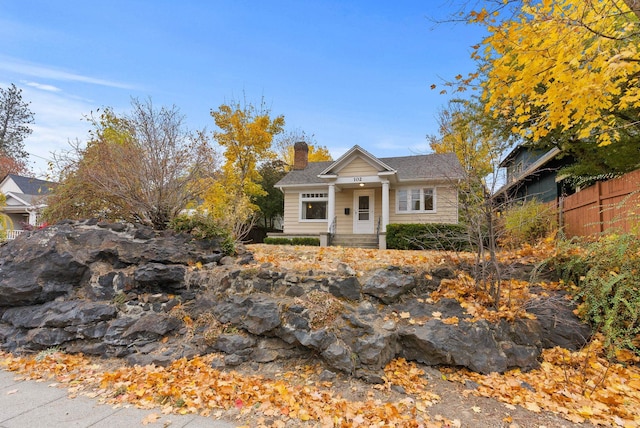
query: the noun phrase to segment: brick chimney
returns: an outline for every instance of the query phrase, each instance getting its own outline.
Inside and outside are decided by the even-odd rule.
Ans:
[[[302,170],[306,168],[308,164],[308,145],[304,142],[296,142],[294,145],[294,161],[293,170]]]

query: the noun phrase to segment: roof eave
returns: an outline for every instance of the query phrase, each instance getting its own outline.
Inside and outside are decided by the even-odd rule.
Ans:
[[[383,162],[378,158],[367,151],[358,145],[354,145],[353,147],[319,174],[320,175],[336,174],[331,171],[338,166],[343,162],[350,156],[357,151],[366,157],[371,161],[379,166],[383,169],[389,171],[395,171]]]

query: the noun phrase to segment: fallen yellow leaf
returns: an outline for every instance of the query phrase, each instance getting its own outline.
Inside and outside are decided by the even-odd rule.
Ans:
[[[155,423],[160,417],[158,414],[154,413],[150,413],[142,420],[142,424],[145,425],[152,424],[150,423]]]

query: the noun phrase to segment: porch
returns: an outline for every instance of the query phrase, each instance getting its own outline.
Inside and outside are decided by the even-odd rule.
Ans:
[[[330,241],[329,246],[337,246],[357,248],[365,248],[376,249],[380,248],[379,245],[379,236],[375,234],[341,234],[337,235],[334,235]]]
[[[8,240],[12,240],[17,238],[21,233],[26,232],[23,230],[16,230],[10,229],[12,230],[6,230],[4,231],[6,235],[5,239]]]

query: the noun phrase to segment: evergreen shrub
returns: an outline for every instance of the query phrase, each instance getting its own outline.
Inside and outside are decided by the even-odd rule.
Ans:
[[[471,249],[470,247],[467,230],[465,226],[457,224],[424,224],[389,224],[387,227],[386,241],[388,249],[411,250],[432,250],[455,251],[467,251]]]
[[[320,242],[319,238],[307,237],[295,237],[291,238],[279,237],[268,237],[263,240],[263,243],[271,245],[289,245],[312,246],[319,246]]]

